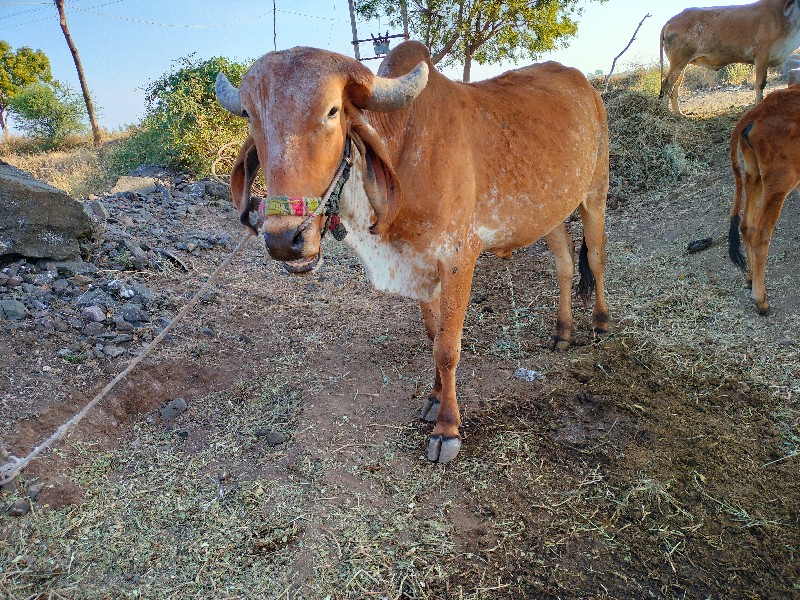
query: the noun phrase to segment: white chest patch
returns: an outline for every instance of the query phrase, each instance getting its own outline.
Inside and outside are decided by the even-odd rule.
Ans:
[[[771,49],[769,59],[770,63],[776,66],[781,63],[796,49],[800,46],[800,22],[792,22],[793,30],[782,42],[776,43]],[[800,21],[800,16],[797,20]]]
[[[440,286],[437,275],[437,252],[432,248],[422,253],[403,241],[386,241],[383,237],[371,234],[368,229],[373,220],[373,212],[363,188],[361,170],[354,167],[350,180],[343,190],[340,202],[340,216],[348,232],[344,241],[354,249],[363,264],[371,284],[377,289],[428,302],[434,299],[439,294]]]

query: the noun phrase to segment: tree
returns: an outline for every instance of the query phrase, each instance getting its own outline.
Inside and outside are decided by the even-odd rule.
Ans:
[[[570,38],[578,32],[575,18],[581,14],[580,0],[411,0],[409,11],[409,28],[412,35],[430,47],[433,64],[441,63],[446,66],[457,64],[463,65],[463,81],[470,81],[472,61],[482,64],[500,62],[504,60],[537,59],[542,53],[565,46]],[[401,26],[401,4],[393,0],[357,0],[356,8],[361,17],[370,18],[386,15],[392,28]],[[601,2],[608,0],[587,0]]]
[[[21,89],[12,99],[9,107],[20,122],[20,127],[30,136],[40,141],[43,149],[48,150],[60,147],[68,136],[84,132],[86,128],[84,122],[85,110],[79,96],[68,88],[57,83],[52,85],[36,82]]]
[[[78,53],[77,49],[72,39],[67,25],[64,7],[64,0],[54,0],[59,15],[60,25],[73,58],[76,67],[87,112],[92,129],[94,144],[97,148],[101,142],[101,136],[95,113],[94,106],[90,94]]]
[[[22,47],[12,52],[10,44],[0,39],[0,128],[7,139],[8,134],[7,125],[7,115],[10,103],[14,96],[25,86],[36,82],[47,83],[52,81],[49,58],[40,50],[35,51],[28,47]]]
[[[186,56],[176,62],[176,66],[146,87],[146,116],[133,134],[118,145],[112,159],[113,167],[121,172],[142,164],[156,164],[167,167],[188,169],[197,174],[208,175],[220,147],[227,142],[241,142],[247,135],[246,120],[233,116],[220,105],[216,98],[214,85],[217,74],[222,71],[236,84],[241,80],[249,65],[231,61],[223,57],[215,57],[201,62]]]

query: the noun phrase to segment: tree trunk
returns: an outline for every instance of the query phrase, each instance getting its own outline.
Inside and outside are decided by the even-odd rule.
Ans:
[[[4,141],[8,142],[9,134],[5,117],[5,111],[3,108],[0,112],[0,130],[2,128]]]
[[[76,46],[75,46],[68,29],[64,8],[64,0],[54,0],[59,16],[61,28],[66,40],[73,58],[76,67],[92,130],[94,143],[95,147],[99,147],[101,142],[100,130],[96,119],[94,107],[88,89]]]
[[[472,52],[468,45],[465,51],[464,61],[464,65],[462,81],[465,82],[469,82],[471,73]]]

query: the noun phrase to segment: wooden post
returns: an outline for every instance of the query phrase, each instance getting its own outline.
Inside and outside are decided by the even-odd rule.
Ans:
[[[351,25],[353,37],[353,42],[355,57],[356,59],[360,60],[360,51],[358,42],[358,38],[355,13],[354,0],[348,0],[351,21]]]

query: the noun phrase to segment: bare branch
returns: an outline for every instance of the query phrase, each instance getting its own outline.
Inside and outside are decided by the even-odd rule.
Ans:
[[[607,92],[610,78],[614,71],[617,60],[627,51],[635,40],[636,36],[642,25],[647,18],[653,16],[648,12],[642,19],[639,23],[630,40],[626,46],[613,60],[610,71],[605,78],[604,87],[604,92]]]
[[[444,45],[440,51],[435,54],[431,56],[431,62],[435,65],[443,59],[452,49],[461,36],[456,34]]]

